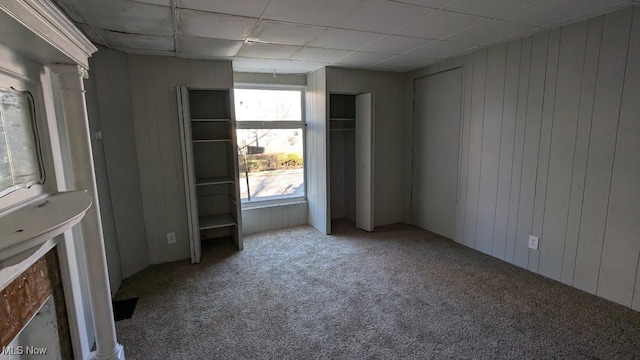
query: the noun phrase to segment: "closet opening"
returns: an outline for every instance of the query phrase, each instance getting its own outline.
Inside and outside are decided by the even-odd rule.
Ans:
[[[358,228],[373,232],[373,94],[344,94],[332,93],[329,97],[329,189],[328,210],[331,221],[330,234],[334,224],[348,222],[355,224]]]

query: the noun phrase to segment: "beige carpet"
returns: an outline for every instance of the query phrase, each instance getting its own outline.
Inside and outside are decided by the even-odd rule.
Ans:
[[[124,281],[117,298],[140,296],[133,318],[116,323],[118,338],[125,348],[127,359],[397,359],[530,359],[553,358],[610,359],[640,358],[640,313],[536,275],[411,226],[403,225],[386,227],[372,234],[357,230],[346,222],[334,227],[335,235],[325,236],[308,226],[304,226],[245,237],[245,250],[238,253],[230,242],[215,242],[205,245],[202,263],[196,266],[184,261],[153,266]]]

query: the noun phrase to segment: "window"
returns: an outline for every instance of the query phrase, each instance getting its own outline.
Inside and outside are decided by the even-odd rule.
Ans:
[[[278,203],[284,201],[301,200],[305,197],[304,175],[304,124],[303,109],[304,89],[300,87],[283,87],[273,88],[239,87],[234,91],[237,126],[237,134],[241,200],[244,205]]]
[[[31,94],[27,91],[0,90],[0,197],[18,189],[31,187],[36,184],[42,184],[44,180],[44,171],[42,165],[35,119],[34,104]]]

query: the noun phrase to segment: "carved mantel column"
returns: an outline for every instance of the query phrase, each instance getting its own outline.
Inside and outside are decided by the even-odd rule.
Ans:
[[[105,359],[114,359],[125,360],[123,346],[117,343],[105,251],[103,234],[91,146],[83,80],[87,75],[86,69],[78,65],[59,64],[51,66],[52,71],[58,75],[60,86],[61,102],[67,131],[73,180],[69,185],[74,189],[86,189],[93,202],[93,206],[88,210],[85,217],[81,222],[82,236],[84,243],[84,255],[89,284],[88,283],[96,340],[96,350],[92,357],[98,360]]]

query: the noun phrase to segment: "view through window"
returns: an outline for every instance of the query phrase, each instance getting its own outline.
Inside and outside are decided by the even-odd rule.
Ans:
[[[303,88],[236,88],[234,92],[237,127],[237,134],[241,200],[244,203],[286,200],[297,198],[303,199],[305,194],[304,181],[304,143]]]
[[[27,91],[22,92],[11,89],[9,90],[0,90],[0,196],[4,195],[19,188],[24,188],[36,184],[41,184],[44,180],[44,173],[41,162],[35,118],[33,100],[31,94]]]

